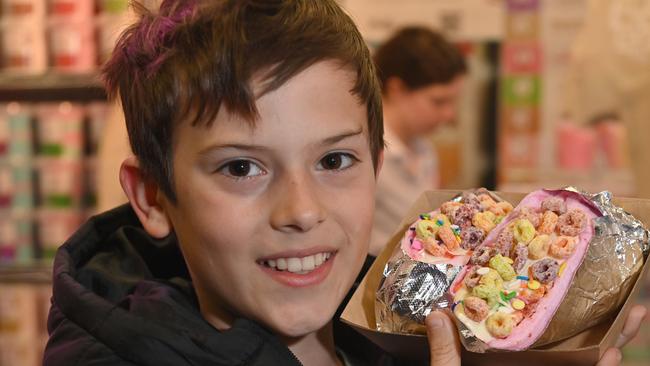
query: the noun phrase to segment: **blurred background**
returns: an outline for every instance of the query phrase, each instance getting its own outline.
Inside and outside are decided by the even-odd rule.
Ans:
[[[650,68],[650,0],[338,0],[356,22],[372,51],[398,29],[411,25],[424,26],[441,33],[464,53],[468,68],[456,118],[433,131],[429,139],[438,156],[439,188],[460,189],[482,186],[492,189],[527,192],[538,188],[571,185],[590,191],[611,190],[615,195],[650,198],[650,171],[646,163],[650,159]],[[108,104],[97,73],[120,33],[133,19],[126,0],[0,0],[0,366],[39,365],[46,336],[45,323],[49,306],[51,262],[56,249],[88,216],[124,201],[117,178],[118,165],[129,150],[119,108]],[[650,365],[650,322],[646,321],[639,337],[624,350],[625,365]],[[650,307],[650,297],[638,300]],[[650,296],[650,282],[643,291]],[[152,7],[157,1],[144,1]]]

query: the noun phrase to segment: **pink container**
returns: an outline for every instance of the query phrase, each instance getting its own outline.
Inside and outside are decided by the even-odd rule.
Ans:
[[[80,212],[76,210],[43,210],[38,213],[38,222],[39,240],[43,258],[48,259],[53,258],[59,246],[65,242],[77,229],[82,224],[82,216]]]
[[[37,21],[12,21],[6,20],[1,23],[0,29],[2,34],[2,66],[4,70],[14,73],[34,75],[44,73],[47,69],[47,55],[45,35],[45,29],[42,23]]]
[[[13,263],[15,259],[16,253],[16,247],[17,235],[14,224],[13,220],[9,217],[0,217],[0,263]]]
[[[514,42],[505,44],[503,51],[505,73],[538,73],[541,68],[541,49],[538,44],[531,42]]]
[[[627,163],[628,152],[627,149],[627,131],[624,125],[620,121],[614,120],[600,122],[596,127],[601,146],[605,154],[607,161],[609,167],[613,169],[622,169]]]
[[[577,126],[572,123],[566,122],[562,122],[557,128],[557,157],[559,166],[563,169],[568,170],[575,170],[586,171],[590,170],[593,166],[597,144],[596,139],[596,134],[594,130],[590,128]]]
[[[0,262],[15,264],[26,264],[32,262],[34,258],[33,253],[32,221],[31,217],[23,216],[16,216],[6,215],[0,217]]]
[[[83,189],[82,170],[82,164],[80,160],[74,161],[75,160],[68,161],[60,159],[42,159],[39,163],[38,171],[39,179],[39,193],[44,207],[59,208],[74,208],[80,206]]]
[[[71,159],[78,159],[82,156],[84,139],[83,132],[83,126],[84,110],[82,106],[68,102],[63,102],[56,104],[42,104],[37,107],[39,151],[39,155],[44,156]]]
[[[54,17],[80,21],[89,20],[94,15],[95,5],[94,0],[49,0],[49,14]]]
[[[57,71],[69,73],[89,73],[96,69],[96,46],[94,34],[94,23],[90,21],[72,22],[60,18],[52,20],[50,24],[49,44],[50,50],[51,64]]]
[[[31,19],[43,19],[45,16],[46,0],[2,0],[2,13],[4,18],[10,18],[15,20],[28,18]]]

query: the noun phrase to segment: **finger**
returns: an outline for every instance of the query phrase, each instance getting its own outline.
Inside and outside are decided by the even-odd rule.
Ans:
[[[647,314],[647,309],[643,306],[639,305],[635,305],[631,310],[625,322],[622,332],[617,341],[616,346],[617,348],[621,348],[637,335],[638,332],[643,321]]]
[[[425,322],[427,333],[431,358],[431,365],[460,366],[461,362],[460,357],[460,346],[457,333],[456,328],[449,316],[442,312],[437,311],[430,313]]]
[[[621,351],[617,348],[609,348],[605,353],[596,366],[619,366],[622,359],[622,356]]]

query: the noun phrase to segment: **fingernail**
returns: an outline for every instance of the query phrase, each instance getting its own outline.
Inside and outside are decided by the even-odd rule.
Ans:
[[[443,319],[442,319],[438,316],[431,316],[429,322],[431,327],[434,328],[443,328],[444,326],[444,324]]]
[[[621,351],[617,349],[617,361],[619,362],[621,361],[623,356]]]

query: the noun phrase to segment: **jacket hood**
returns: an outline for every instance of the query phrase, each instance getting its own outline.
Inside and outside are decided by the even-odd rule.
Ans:
[[[124,205],[90,219],[58,250],[53,267],[53,295],[48,327],[51,336],[48,350],[65,348],[69,351],[82,343],[64,334],[71,334],[69,327],[81,328],[81,333],[104,346],[121,359],[139,365],[228,365],[251,364],[263,354],[266,360],[283,360],[276,364],[287,364],[286,360],[295,360],[294,355],[267,330],[248,320],[238,319],[229,331],[218,331],[205,321],[200,314],[188,271],[174,235],[160,240],[150,237],[144,230],[130,206]],[[51,359],[51,365],[59,365],[54,360],[61,356],[61,352],[46,351],[45,360]]]

